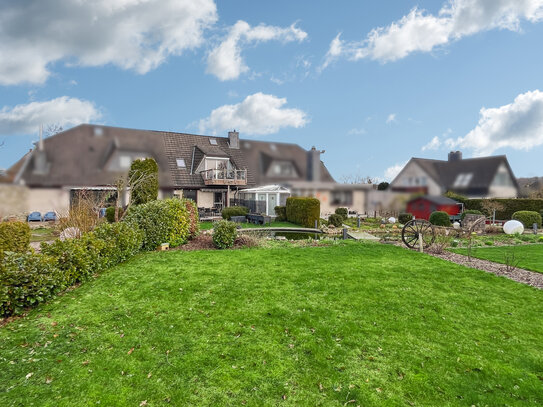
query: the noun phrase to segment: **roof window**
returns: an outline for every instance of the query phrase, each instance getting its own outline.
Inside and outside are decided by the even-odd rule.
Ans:
[[[468,186],[473,176],[473,173],[461,173],[459,174],[458,174],[454,182],[453,187],[459,188],[466,187]]]
[[[210,138],[209,141],[211,145],[217,145],[217,140],[214,138]]]
[[[181,158],[177,158],[176,161],[178,169],[179,168],[186,168],[185,160]]]

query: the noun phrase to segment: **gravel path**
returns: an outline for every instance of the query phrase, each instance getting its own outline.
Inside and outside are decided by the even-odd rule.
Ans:
[[[439,258],[472,268],[481,270],[511,279],[515,281],[535,287],[539,289],[543,289],[543,273],[540,273],[518,268],[511,272],[506,272],[506,265],[476,258],[472,258],[471,262],[469,261],[467,256],[449,252],[445,252],[440,254],[426,253]]]

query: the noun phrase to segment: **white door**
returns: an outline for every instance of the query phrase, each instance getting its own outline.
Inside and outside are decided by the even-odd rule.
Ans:
[[[276,194],[269,194],[268,197],[268,211],[267,215],[275,216],[275,206],[277,206]]]

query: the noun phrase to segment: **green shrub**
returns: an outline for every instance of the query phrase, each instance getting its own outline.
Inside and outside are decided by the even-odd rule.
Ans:
[[[100,254],[104,259],[105,266],[110,267],[125,261],[132,257],[141,249],[143,241],[143,232],[137,227],[125,222],[112,223],[114,224],[104,223],[95,229],[94,233],[96,237],[104,241],[105,245]]]
[[[541,229],[542,223],[542,219],[541,215],[537,212],[533,211],[518,211],[512,214],[512,219],[520,221],[524,226],[526,228],[531,228],[535,222]]]
[[[228,220],[230,220],[232,216],[245,216],[249,213],[249,209],[243,206],[233,206],[231,207],[227,207],[222,210],[221,214],[223,219]]]
[[[237,235],[237,225],[233,222],[226,220],[220,220],[222,221],[215,222],[213,228],[213,233],[212,237],[213,243],[218,249],[224,249],[229,248],[233,246]]]
[[[461,220],[465,220],[464,219],[467,214],[469,214],[483,215],[483,213],[481,211],[477,210],[471,210],[467,209],[469,210],[464,210],[461,215]]]
[[[339,207],[341,208],[336,208],[335,213],[336,214],[342,216],[343,220],[346,220],[348,217],[348,210],[347,208],[343,208]]]
[[[106,212],[105,214],[106,220],[110,223],[114,223],[115,221],[115,211],[117,208],[118,216],[117,214],[117,219],[121,219],[123,212],[124,212],[122,208],[118,207],[111,206],[111,207],[106,208]]]
[[[191,239],[195,238],[199,233],[200,229],[200,225],[198,211],[196,204],[193,200],[184,198],[182,198],[181,201],[184,205],[187,212],[188,217],[189,221],[189,234],[188,238]]]
[[[343,223],[344,219],[342,215],[337,213],[335,214],[331,214],[328,219],[329,223],[330,224],[334,225],[336,227],[341,227]]]
[[[171,199],[151,201],[145,204],[130,207],[124,219],[127,223],[135,225],[141,229],[144,233],[143,244],[143,249],[148,250],[154,250],[163,243],[169,243],[171,247],[175,247],[187,242],[190,234],[190,222],[189,215],[184,202],[176,198]]]
[[[56,267],[56,259],[52,257],[42,254],[20,253],[5,253],[3,260],[0,264],[0,316],[8,316],[22,313],[25,308],[35,305],[46,300],[65,287],[63,272]]]
[[[412,220],[413,216],[411,213],[407,213],[405,212],[399,214],[398,219],[399,223],[404,224],[405,224],[411,220]]]
[[[433,212],[432,212],[429,218],[430,223],[437,226],[451,226],[450,218],[448,213],[443,211],[435,211]]]
[[[533,211],[540,212],[543,208],[543,199],[526,199],[468,199],[464,202],[465,206],[465,209],[475,209],[484,212],[484,206],[488,201],[497,203],[502,205],[504,209],[496,210],[496,219],[503,220],[511,219],[514,213],[518,211]]]
[[[4,222],[0,223],[0,257],[4,251],[23,253],[27,252],[29,249],[30,238],[31,234],[29,225],[24,222],[13,221],[11,222]]]
[[[301,226],[311,228],[315,227],[315,221],[318,221],[320,217],[320,202],[318,199],[310,197],[287,197],[286,208],[287,220]]]
[[[540,236],[538,239],[538,241],[543,243],[543,236]]]
[[[287,219],[286,210],[286,206],[276,206],[274,209],[277,217],[276,220],[281,222],[282,221],[286,221]]]
[[[159,183],[158,178],[158,166],[155,160],[151,158],[141,160],[139,159],[132,162],[128,176],[131,195],[131,201],[133,205],[141,205],[156,200],[158,196]]]

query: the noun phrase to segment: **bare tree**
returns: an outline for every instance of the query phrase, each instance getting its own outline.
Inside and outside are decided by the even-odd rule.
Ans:
[[[156,176],[156,174],[138,171],[133,173],[130,175],[120,176],[115,182],[113,186],[116,192],[115,213],[115,220],[116,222],[122,219],[130,207],[134,202],[130,199],[127,203],[123,205],[123,198],[129,188],[136,188],[141,185],[145,185],[153,181]],[[120,217],[120,212],[121,207],[124,207],[124,211]]]
[[[341,182],[347,184],[374,184],[375,180],[368,176],[363,176],[359,174],[351,174],[347,175],[343,175],[340,179]]]
[[[58,123],[53,123],[55,124],[50,124],[45,128],[44,132],[44,136],[45,138],[50,137],[54,135],[63,131],[63,127]]]

